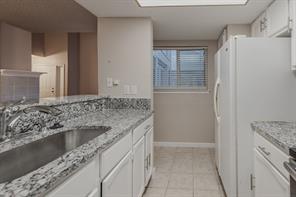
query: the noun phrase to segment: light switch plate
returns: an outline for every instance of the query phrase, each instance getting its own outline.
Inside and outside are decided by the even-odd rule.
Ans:
[[[119,80],[113,80],[113,86],[117,86],[121,83],[120,82]]]

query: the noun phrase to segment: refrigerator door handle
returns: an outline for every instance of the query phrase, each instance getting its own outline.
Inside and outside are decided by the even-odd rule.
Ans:
[[[220,81],[218,78],[215,84],[214,91],[214,110],[216,119],[219,120],[220,116],[219,114],[218,103],[218,98],[219,100],[218,96],[218,92],[220,85]]]

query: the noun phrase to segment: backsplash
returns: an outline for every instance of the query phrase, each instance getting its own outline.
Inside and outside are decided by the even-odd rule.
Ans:
[[[115,98],[92,96],[87,99],[83,96],[76,96],[72,97],[74,102],[71,102],[71,97],[67,97],[68,101],[69,102],[65,103],[59,104],[59,101],[57,105],[54,101],[46,104],[48,106],[52,106],[62,111],[61,115],[55,116],[39,112],[31,112],[27,114],[23,114],[12,129],[13,129],[13,133],[9,133],[10,137],[15,137],[25,133],[34,132],[40,132],[52,126],[56,123],[59,123],[71,119],[84,115],[88,113],[93,113],[104,110],[109,109],[132,109],[151,110],[151,99],[121,98]],[[19,105],[20,109],[23,109],[27,107],[37,105],[41,104],[32,104],[34,105]],[[77,99],[77,97],[81,97],[81,99]],[[44,102],[40,103],[44,106]]]

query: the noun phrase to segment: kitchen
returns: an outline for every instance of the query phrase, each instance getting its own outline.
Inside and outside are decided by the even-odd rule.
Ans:
[[[296,127],[295,121],[296,77],[296,0],[184,0],[180,1],[164,0],[50,0],[0,0],[0,135],[0,196],[99,197],[283,197],[296,196],[296,145],[295,141]]]

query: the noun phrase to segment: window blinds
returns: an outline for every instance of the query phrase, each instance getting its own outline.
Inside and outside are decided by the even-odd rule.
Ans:
[[[203,47],[199,47],[197,48],[159,48],[155,49],[153,54],[154,66],[154,89],[207,89],[208,77],[208,52],[207,48]]]

